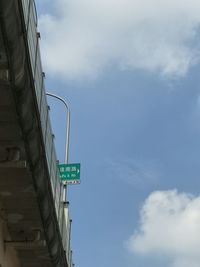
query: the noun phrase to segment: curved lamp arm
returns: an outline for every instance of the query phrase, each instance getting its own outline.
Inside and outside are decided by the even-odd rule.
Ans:
[[[70,128],[70,111],[69,104],[62,98],[61,97],[51,93],[47,92],[46,95],[49,96],[53,97],[61,101],[65,106],[67,110],[66,125],[66,137],[65,154],[65,163],[68,163],[69,157],[69,144]]]

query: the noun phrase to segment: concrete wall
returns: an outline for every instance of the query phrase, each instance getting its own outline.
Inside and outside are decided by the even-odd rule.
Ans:
[[[1,204],[0,207],[0,267],[18,267],[22,266],[20,265],[16,250],[13,248],[11,244],[3,242],[5,241],[3,240],[10,240],[8,230],[6,224],[5,216],[1,207]]]

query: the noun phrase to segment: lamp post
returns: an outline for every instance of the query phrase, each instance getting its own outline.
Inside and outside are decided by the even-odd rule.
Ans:
[[[65,106],[67,111],[66,122],[66,135],[65,152],[65,162],[67,165],[69,158],[69,145],[70,129],[70,110],[69,105],[66,100],[65,100],[59,96],[56,95],[48,92],[47,91],[46,95],[57,99],[62,102]],[[64,200],[66,203],[67,199],[66,184],[64,184],[65,190],[65,195]]]

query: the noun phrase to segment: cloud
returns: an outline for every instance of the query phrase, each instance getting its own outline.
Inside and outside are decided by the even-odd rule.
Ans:
[[[131,70],[140,69],[161,74],[168,77],[184,76],[192,65],[197,63],[199,59],[198,37],[200,21],[200,0],[103,0],[54,0],[50,3],[53,5],[54,14],[44,14],[40,16],[40,29],[42,32],[42,52],[45,69],[50,73],[58,76],[64,79],[94,78],[113,65],[121,70]]]
[[[143,188],[152,184],[158,183],[158,181],[160,178],[160,173],[158,168],[158,164],[156,161],[150,160],[152,161],[141,159],[143,160],[128,158],[119,161],[115,160],[108,160],[107,165],[108,163],[111,174],[111,177],[115,179],[115,180],[118,179],[138,189]]]
[[[200,197],[196,197],[185,193],[179,193],[175,190],[169,191],[157,191],[152,193],[146,200],[141,210],[140,216],[141,218],[139,228],[131,237],[128,243],[129,248],[132,252],[144,255],[159,256],[166,257],[166,259],[170,259],[171,263],[170,267],[195,267],[200,266],[200,255],[199,251],[200,243]]]

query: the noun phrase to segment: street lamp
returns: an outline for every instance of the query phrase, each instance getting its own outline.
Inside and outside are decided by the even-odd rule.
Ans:
[[[61,101],[65,106],[67,110],[66,125],[66,136],[65,153],[65,163],[68,163],[69,157],[69,144],[70,128],[70,111],[69,104],[62,98],[61,97],[51,93],[47,92],[46,95],[49,96],[53,97]]]
[[[67,111],[66,122],[66,135],[65,152],[65,162],[67,165],[69,158],[69,145],[70,129],[70,111],[69,104],[62,98],[61,97],[51,93],[47,92],[46,95],[49,96],[50,96],[57,99],[62,102],[65,106]],[[67,191],[66,184],[64,184],[65,190],[65,192],[64,201],[67,202]]]

